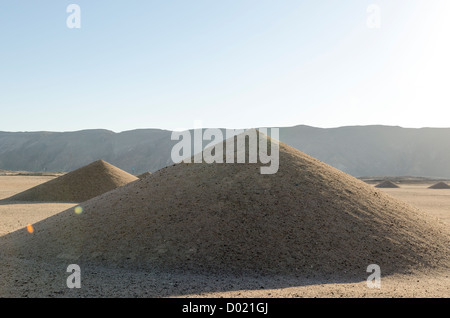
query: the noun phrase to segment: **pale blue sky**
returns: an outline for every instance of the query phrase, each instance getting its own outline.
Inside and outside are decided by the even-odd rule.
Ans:
[[[375,124],[398,125],[406,127],[450,127],[450,88],[450,0],[341,0],[270,0],[168,0],[160,1],[12,0],[0,2],[0,131],[68,131],[99,128],[121,131],[141,128],[186,129],[200,121],[207,127],[239,128],[304,124],[322,127]],[[81,7],[81,29],[68,29],[66,7],[73,2]],[[381,9],[381,29],[367,28],[367,7],[373,3]]]

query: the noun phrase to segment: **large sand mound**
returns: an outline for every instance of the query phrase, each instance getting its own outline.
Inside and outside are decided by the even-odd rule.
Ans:
[[[399,188],[399,186],[390,181],[385,181],[381,183],[376,186],[376,188]]]
[[[86,166],[37,186],[9,198],[8,200],[17,201],[79,202],[85,201],[136,180],[136,177],[102,160],[98,160]]]
[[[109,266],[114,265],[129,268],[136,268],[243,273],[283,273],[299,275],[334,275],[367,278],[366,268],[370,264],[379,264],[383,274],[449,267],[449,230],[437,220],[386,194],[285,144],[280,143],[280,166],[277,174],[261,175],[258,164],[179,164],[162,169],[145,178],[83,203],[83,213],[78,215],[71,209],[34,225],[34,234],[30,235],[24,229],[0,238],[0,253],[49,262],[53,259],[63,259],[67,262],[81,264],[86,262]]]
[[[436,184],[429,187],[429,189],[450,189],[450,187],[447,183],[443,182],[440,182]]]

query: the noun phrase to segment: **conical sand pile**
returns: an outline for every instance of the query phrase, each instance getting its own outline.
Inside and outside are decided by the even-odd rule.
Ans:
[[[83,203],[83,213],[78,215],[69,210],[34,225],[35,232],[32,236],[24,230],[0,238],[0,253],[48,261],[59,259],[80,264],[84,262],[137,268],[197,271],[201,272],[266,273],[282,273],[298,275],[335,275],[367,278],[366,268],[370,264],[378,264],[384,274],[449,267],[449,232],[446,226],[435,219],[377,190],[372,187],[293,148],[280,143],[280,167],[276,174],[260,175],[260,164],[178,164],[161,170],[144,179],[130,184]]]
[[[146,172],[144,173],[143,173],[137,176],[138,179],[142,179],[152,174],[151,172]]]
[[[390,181],[385,181],[381,183],[376,186],[376,188],[399,188],[399,186]]]
[[[47,182],[27,190],[8,199],[8,200],[19,201],[78,202],[83,202],[97,196],[138,179],[134,176],[104,161],[99,160],[79,169]]]
[[[447,183],[443,182],[440,182],[436,184],[429,187],[429,189],[450,189],[450,187]]]

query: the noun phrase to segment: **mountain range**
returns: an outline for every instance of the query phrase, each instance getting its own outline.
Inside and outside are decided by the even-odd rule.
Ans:
[[[394,126],[350,126],[335,128],[322,128],[301,125],[292,127],[281,127],[279,131],[281,141],[324,162],[356,177],[369,176],[415,176],[445,178],[450,178],[450,128],[405,128]],[[51,171],[65,172],[74,170],[97,160],[104,160],[130,173],[139,174],[148,171],[153,172],[172,164],[171,151],[177,140],[171,140],[172,131],[156,129],[140,129],[117,133],[107,130],[98,129],[69,132],[0,132],[0,170],[30,171],[34,172]],[[204,142],[204,146],[210,142]]]

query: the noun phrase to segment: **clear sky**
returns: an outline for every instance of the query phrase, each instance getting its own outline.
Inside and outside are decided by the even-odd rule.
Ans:
[[[191,129],[198,120],[206,127],[246,128],[250,127],[308,125],[323,127],[376,124],[395,125],[406,127],[450,127],[450,1],[446,0],[213,0],[131,0],[125,1],[85,0],[0,1],[0,131],[68,131],[99,128],[121,131],[142,128]],[[81,29],[71,29],[66,26],[67,6],[73,3],[81,7]],[[374,15],[380,18],[379,28],[369,27]],[[380,10],[375,12],[367,9],[374,3]]]

